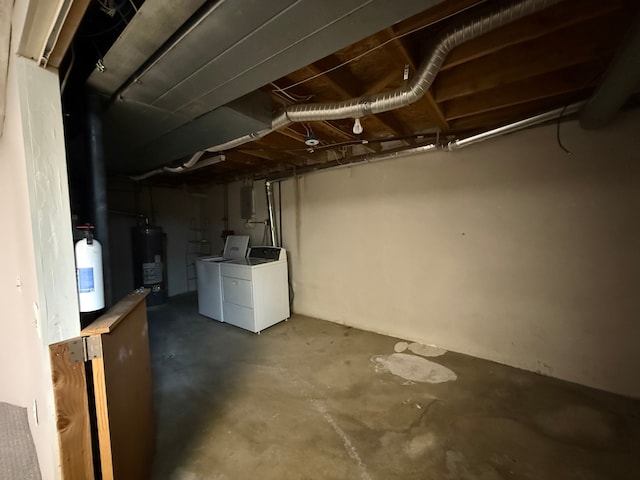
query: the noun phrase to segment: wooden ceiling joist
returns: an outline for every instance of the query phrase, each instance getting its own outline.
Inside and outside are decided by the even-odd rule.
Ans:
[[[440,4],[396,25],[394,29],[398,35],[405,35],[411,32],[418,30],[427,26],[432,26],[437,27],[437,23],[442,21],[460,12],[470,8],[476,5],[484,3],[485,0],[450,0]]]
[[[457,67],[440,73],[436,78],[434,89],[436,101],[441,102],[495,88],[531,77],[559,70],[570,66],[577,65],[608,57],[612,54],[624,33],[615,27],[616,23],[605,23],[598,19],[582,23],[567,30],[550,34],[544,42],[534,41],[517,44],[487,56],[468,62]],[[598,31],[598,35],[593,35],[593,31]]]
[[[358,78],[351,74],[349,70],[344,67],[328,72],[327,71],[340,62],[332,56],[329,56],[307,67],[313,76],[326,71],[322,76],[323,80],[339,95],[341,100],[358,97],[365,92],[359,86],[363,84]],[[370,117],[382,128],[389,131],[395,136],[402,136],[407,134],[405,126],[395,118],[391,112],[386,112]]]
[[[305,165],[305,162],[291,155],[285,156],[281,154],[259,149],[240,149],[239,152],[248,155],[256,157],[263,161],[258,164],[262,166],[269,165],[277,165],[296,166]]]
[[[410,74],[416,72],[419,67],[419,62],[415,60],[409,52],[408,48],[402,39],[398,37],[393,28],[388,28],[382,32],[386,41],[390,41],[390,45],[394,52],[401,59],[404,64],[409,66],[410,70]],[[449,131],[449,126],[440,108],[434,99],[430,89],[424,95],[422,100],[429,116],[433,119],[433,123],[443,132]]]
[[[305,134],[298,132],[291,127],[286,127],[277,131],[278,134],[283,135],[297,142],[304,142],[305,138]]]
[[[320,122],[313,122],[312,129],[316,137],[323,143],[327,144],[353,141],[358,139],[356,136],[348,134],[340,128],[330,121],[324,121]],[[302,148],[306,139],[306,135],[294,130],[294,127],[289,126],[279,130],[278,133],[288,136],[292,139],[301,143],[297,148]],[[295,104],[291,100],[278,97],[278,101],[282,103],[286,106]],[[379,151],[377,144],[365,147],[373,152]],[[275,88],[281,88],[274,82]]]
[[[228,163],[235,164],[253,166],[261,165],[262,161],[254,156],[247,155],[237,150],[235,150],[225,154],[227,158],[226,161],[217,165],[230,164]]]
[[[566,0],[560,3],[474,39],[451,51],[428,93],[415,103],[390,112],[362,117],[363,135],[352,135],[353,119],[294,123],[262,138],[225,153],[228,157],[227,162],[198,170],[192,177],[199,183],[204,175],[216,183],[296,171],[309,171],[341,164],[353,145],[365,138],[371,141],[358,147],[374,152],[384,151],[386,138],[405,137],[405,144],[410,144],[415,133],[431,134],[439,130],[449,138],[466,136],[501,126],[587,98],[598,85],[640,6],[637,0]],[[412,18],[388,28],[275,81],[262,89],[284,106],[303,103],[333,102],[376,94],[403,86],[404,65],[409,65],[409,81],[414,75],[427,48],[447,30],[510,0],[448,0]],[[304,143],[310,132],[321,142],[312,153]],[[273,84],[276,89],[292,87],[284,92],[274,92]]]
[[[555,97],[562,94],[589,89],[593,87],[595,77],[603,71],[603,63],[589,63],[555,72],[533,77],[518,82],[482,92],[478,94],[457,98],[444,103],[444,109],[448,120],[453,120],[486,112],[551,97]]]
[[[534,101],[523,104],[483,113],[451,121],[452,128],[459,132],[459,136],[465,136],[465,132],[472,132],[484,131],[511,123],[516,119],[521,120],[542,113],[544,113],[560,106],[567,106],[579,100],[582,96],[580,92],[574,92],[570,93]]]
[[[278,139],[279,132],[275,132],[269,135],[268,140],[264,138],[252,143],[251,147],[247,148],[242,148],[241,151],[246,154],[253,155],[272,162],[277,162],[289,165],[302,165],[306,164],[304,159],[305,147],[304,143],[298,142],[293,142],[288,137],[282,136]]]
[[[599,0],[583,0],[583,7],[577,11],[571,2],[563,2],[531,16],[500,28],[484,35],[471,42],[465,43],[454,49],[447,57],[441,69],[443,71],[499,51],[506,48],[540,38],[586,21],[595,19],[619,10],[624,6],[624,2],[617,0],[606,2]]]

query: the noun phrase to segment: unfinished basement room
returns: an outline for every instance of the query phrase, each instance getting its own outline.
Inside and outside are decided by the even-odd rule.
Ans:
[[[636,480],[640,478],[640,2],[627,0],[0,0],[0,260],[0,480]]]

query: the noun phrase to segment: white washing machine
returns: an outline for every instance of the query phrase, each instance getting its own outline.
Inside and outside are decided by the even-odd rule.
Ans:
[[[198,310],[200,314],[214,319],[220,321],[224,321],[222,306],[222,287],[220,266],[225,262],[244,258],[247,250],[249,240],[249,236],[245,235],[232,235],[227,237],[224,250],[222,256],[212,257],[201,257],[196,260],[196,268],[198,299]]]
[[[290,317],[287,261],[285,249],[276,247],[262,246],[250,248],[246,259],[229,261],[221,264],[223,303],[222,309],[225,322],[256,333]]]

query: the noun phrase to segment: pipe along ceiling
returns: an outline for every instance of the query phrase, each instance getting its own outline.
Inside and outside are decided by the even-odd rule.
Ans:
[[[272,120],[270,128],[257,131],[208,148],[207,152],[222,152],[259,139],[294,122],[304,122],[352,118],[357,119],[364,116],[394,110],[411,104],[419,100],[429,89],[447,56],[455,47],[489,32],[553,5],[564,0],[518,0],[460,25],[452,29],[439,38],[435,46],[422,64],[413,80],[406,86],[389,92],[337,102],[304,104],[289,106]],[[139,180],[161,172],[176,172],[172,167],[163,167],[131,178]],[[201,152],[197,152],[188,162],[181,166],[177,172],[183,172],[196,165]]]
[[[336,102],[300,104],[287,107],[272,119],[271,126],[210,147],[206,151],[220,153],[256,140],[295,122],[306,122],[352,118],[358,119],[364,116],[390,111],[409,105],[419,100],[429,89],[448,55],[455,47],[501,27],[563,1],[559,0],[517,0],[457,26],[442,35],[425,59],[414,77],[408,85],[388,92]],[[602,116],[610,118],[635,90],[640,82],[640,63],[638,59],[640,30],[637,26],[626,47],[622,49],[609,74],[613,79],[605,83],[583,110],[581,122],[590,127],[601,126],[605,121],[593,120]],[[543,114],[466,139],[452,141],[444,148],[451,150],[522,128],[577,112],[584,103],[579,103]],[[133,178],[138,180],[158,173],[167,172],[180,173],[196,167],[203,152],[197,152],[188,162],[178,167],[166,167],[154,170]],[[354,158],[354,161],[395,158],[401,150]],[[416,148],[421,152],[433,150],[438,146],[405,147],[407,154],[412,154]],[[614,79],[625,77],[628,88],[616,88],[620,83]],[[635,65],[630,75],[628,65]]]
[[[153,169],[225,141],[271,127],[273,114],[271,97],[259,89],[274,80],[439,4],[445,0],[262,0],[146,0],[88,79],[88,84],[109,100],[105,120],[107,164],[112,171],[133,173]]]

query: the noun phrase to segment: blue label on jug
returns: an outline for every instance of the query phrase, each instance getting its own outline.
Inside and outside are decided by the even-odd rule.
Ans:
[[[95,291],[93,267],[87,268],[78,268],[78,288],[80,293],[90,293]]]

